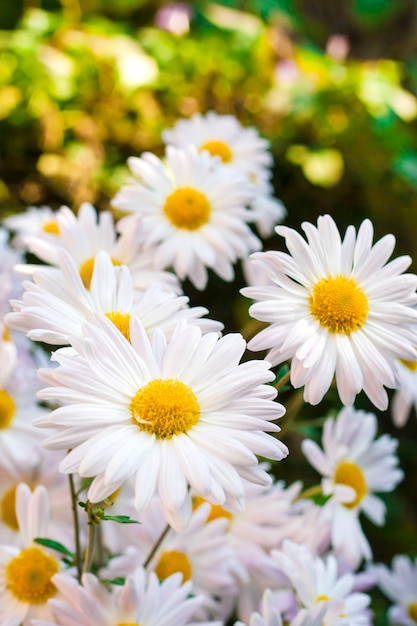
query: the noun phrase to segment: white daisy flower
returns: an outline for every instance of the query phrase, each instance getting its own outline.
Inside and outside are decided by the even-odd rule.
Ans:
[[[371,549],[361,528],[358,516],[361,511],[376,524],[383,525],[385,515],[385,505],[373,492],[391,492],[403,478],[403,471],[397,467],[398,459],[395,453],[398,442],[386,434],[376,439],[377,419],[374,414],[356,411],[351,407],[345,407],[336,418],[326,420],[323,431],[323,451],[313,440],[303,440],[301,449],[310,463],[323,477],[322,483],[323,493],[332,497],[326,505],[332,522],[332,543],[335,550],[342,554],[352,567],[357,567],[363,557],[371,559]]]
[[[280,613],[274,604],[272,592],[268,588],[263,595],[261,607],[262,613],[254,612],[250,617],[249,622],[249,626],[285,626]],[[317,606],[310,610],[301,610],[295,618],[287,626],[322,626],[324,613],[325,614],[326,606]],[[239,621],[233,626],[246,626],[243,622]]]
[[[84,325],[84,340],[72,341],[78,356],[69,349],[60,349],[51,357],[61,365],[56,370],[40,370],[41,377],[52,386],[38,393],[42,399],[60,401],[66,404],[52,412],[47,425],[58,425],[58,433],[47,439],[45,445],[52,449],[72,449],[60,466],[61,472],[79,472],[82,477],[94,477],[87,496],[93,503],[105,499],[131,476],[135,476],[135,505],[138,510],[146,509],[155,493],[159,493],[166,517],[176,530],[187,523],[191,510],[191,497],[188,492],[188,484],[200,495],[216,505],[225,503],[238,510],[244,506],[244,490],[242,478],[268,485],[272,479],[258,464],[255,454],[279,460],[288,454],[286,446],[263,431],[280,431],[272,421],[283,415],[284,407],[273,401],[277,390],[266,384],[274,377],[266,362],[251,361],[238,365],[247,345],[240,335],[233,334],[220,338],[214,332],[203,335],[197,326],[178,325],[168,343],[160,329],[155,329],[150,340],[139,320],[133,317],[130,322],[130,344],[107,318],[96,317],[96,325]]]
[[[209,616],[221,617],[222,599],[229,599],[228,605],[233,606],[237,591],[235,572],[238,566],[236,558],[233,552],[227,530],[228,524],[226,518],[209,520],[210,505],[206,503],[193,512],[187,528],[178,533],[170,529],[150,560],[147,569],[155,572],[160,580],[164,580],[176,572],[182,573],[183,581],[191,580],[194,594],[203,596],[204,600],[197,614],[202,619]],[[124,578],[133,572],[139,564],[143,564],[157,543],[166,526],[166,521],[161,510],[159,499],[155,498],[148,510],[140,515],[140,525],[137,529],[136,543],[129,546],[124,554],[111,560],[109,565],[99,573],[106,579]]]
[[[417,361],[409,361],[400,359],[398,364],[399,378],[399,388],[394,392],[390,407],[394,424],[398,427],[403,427],[407,423],[412,407],[417,412]]]
[[[257,129],[250,127],[243,127],[237,119],[230,115],[220,115],[211,111],[204,115],[197,113],[190,118],[178,120],[173,128],[163,132],[163,138],[166,143],[180,148],[184,148],[189,145],[194,145],[198,151],[206,151],[212,156],[219,157],[222,161],[223,165],[244,175],[251,185],[254,195],[251,207],[254,212],[254,220],[261,236],[265,237],[270,235],[275,225],[282,220],[286,213],[286,209],[280,201],[273,197],[273,190],[270,180],[271,176],[272,156],[269,149],[269,142],[265,139],[260,137]]]
[[[46,263],[55,266],[59,266],[59,252],[62,247],[72,256],[85,286],[89,288],[94,267],[94,261],[97,254],[102,250],[108,251],[114,265],[127,265],[132,273],[135,289],[144,290],[156,281],[161,281],[170,291],[181,292],[176,276],[170,272],[156,271],[152,268],[152,250],[144,251],[137,227],[133,226],[118,238],[111,212],[106,211],[98,213],[90,203],[85,203],[80,206],[77,216],[67,207],[61,207],[56,213],[56,224],[57,232],[53,234],[43,231],[36,236],[28,236],[24,238],[29,251]],[[19,272],[30,275],[39,267],[35,265],[18,266]],[[48,268],[43,267],[43,272]]]
[[[289,541],[285,541],[281,550],[272,550],[272,556],[295,590],[301,608],[313,609],[318,603],[326,603],[326,609],[323,619],[323,626],[335,626],[341,623],[351,626],[367,626],[371,624],[370,617],[366,609],[371,599],[366,594],[353,592],[355,577],[350,573],[339,575],[336,558],[329,554],[325,560],[317,556],[312,555],[306,547]]]
[[[27,333],[30,339],[56,345],[67,345],[70,341],[69,337],[81,337],[83,324],[92,320],[94,312],[101,313],[111,320],[122,333],[129,339],[129,323],[131,317],[138,317],[148,333],[157,325],[169,336],[179,321],[183,319],[201,327],[204,331],[220,331],[223,327],[222,323],[200,317],[208,312],[204,307],[188,307],[188,298],[168,291],[161,283],[155,283],[144,292],[134,291],[132,276],[127,266],[114,266],[108,252],[100,251],[95,258],[90,290],[85,288],[73,258],[62,248],[59,252],[59,270],[54,271],[38,269],[32,276],[33,282],[24,281],[23,285],[25,289],[22,300],[12,300],[11,305],[14,311],[8,314],[5,319],[9,326]]]
[[[190,597],[192,586],[191,581],[181,585],[181,574],[175,574],[160,583],[152,571],[148,576],[143,568],[137,568],[133,574],[129,576],[123,586],[108,589],[92,574],[83,574],[81,586],[68,574],[58,574],[54,576],[53,581],[64,599],[51,599],[50,606],[62,626],[133,626],[141,624],[148,626],[196,626],[193,617],[202,600],[199,596]],[[52,620],[33,620],[32,626],[55,626],[57,622]],[[207,622],[199,626],[221,626],[219,622]]]
[[[239,258],[245,258],[251,251],[260,249],[260,243],[247,224],[253,217],[251,211],[244,207],[252,200],[252,193],[246,179],[236,172],[228,170],[206,152],[198,153],[193,145],[181,150],[168,145],[165,163],[149,152],[138,158],[132,157],[128,159],[129,166],[135,178],[122,188],[111,202],[114,207],[133,213],[119,222],[122,234],[126,232],[139,218],[141,231],[147,246],[155,247],[154,258],[155,267],[161,269],[172,266],[181,280],[189,278],[198,289],[204,289],[208,279],[207,268],[210,268],[226,281],[231,281],[234,276],[233,265]]]
[[[0,466],[0,543],[16,545],[22,547],[22,536],[20,532],[16,511],[16,494],[18,485],[23,482],[30,486],[33,491],[38,485],[42,485],[47,489],[50,502],[50,514],[47,527],[47,537],[62,543],[71,549],[74,538],[74,533],[72,525],[73,521],[71,513],[71,503],[69,495],[68,481],[64,475],[59,472],[58,467],[63,456],[61,452],[48,452],[38,465],[26,467],[27,466],[16,465],[12,474]]]
[[[47,552],[38,544],[34,542],[35,538],[46,537],[49,509],[49,503],[47,491],[43,486],[38,486],[32,493],[30,488],[22,482],[17,488],[16,499],[16,512],[24,547],[23,549],[8,545],[0,545],[0,601],[2,625],[7,626],[32,626],[32,618],[51,619],[52,614],[47,602],[57,594],[57,589],[52,581],[52,577],[59,572],[60,564],[58,560]]]
[[[390,623],[400,626],[415,626],[417,623],[417,558],[412,561],[407,555],[398,555],[393,558],[391,570],[382,564],[377,564],[371,570],[376,573],[378,581],[378,585],[383,592],[394,604],[389,610]]]
[[[22,256],[17,250],[13,250],[10,246],[9,239],[9,232],[0,226],[0,320],[10,310],[9,299],[20,296],[22,290],[21,285],[21,278],[17,276],[14,270],[15,265],[22,262]]]
[[[276,227],[276,232],[284,237],[290,254],[274,251],[252,254],[253,261],[258,264],[273,282],[272,286],[248,287],[241,290],[244,295],[259,301],[252,305],[249,310],[252,317],[270,324],[251,340],[247,346],[252,350],[270,349],[267,357],[274,365],[291,359],[291,383],[296,388],[304,386],[304,399],[311,404],[319,403],[329,388],[335,375],[339,395],[344,405],[352,405],[356,395],[363,389],[375,406],[382,410],[387,408],[388,397],[384,387],[396,387],[398,383],[397,358],[414,360],[417,341],[417,312],[415,308],[417,276],[403,273],[412,260],[406,255],[387,263],[395,244],[394,236],[388,235],[372,246],[373,228],[369,219],[363,222],[356,235],[353,226],[348,227],[343,242],[332,218],[327,214],[318,218],[317,228],[306,222],[301,225],[307,236],[307,243],[295,230],[285,227]]]
[[[3,220],[3,223],[6,228],[13,232],[13,237],[12,242],[13,246],[22,250],[26,251],[27,246],[26,242],[27,238],[46,234],[52,237],[59,235],[59,227],[56,218],[56,212],[48,206],[35,207],[31,206],[25,211],[8,217]]]

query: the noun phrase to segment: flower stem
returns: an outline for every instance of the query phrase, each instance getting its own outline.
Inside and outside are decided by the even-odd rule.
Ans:
[[[146,569],[153,557],[165,538],[168,533],[170,528],[169,524],[167,524],[152,549],[144,563],[143,566]]]
[[[290,368],[274,385],[278,391],[280,390],[289,382],[291,373]]]
[[[71,498],[73,520],[74,532],[75,554],[75,565],[76,565],[78,581],[81,582],[82,569],[81,562],[81,554],[80,535],[79,520],[78,516],[77,499],[75,489],[73,473],[68,475]]]
[[[99,522],[94,514],[94,506],[91,502],[87,501],[85,507],[87,513],[88,519],[88,529],[87,544],[84,557],[84,564],[82,572],[83,574],[89,572],[92,564],[94,552],[95,536],[96,527]]]
[[[315,485],[311,487],[300,493],[296,499],[296,501],[303,499],[306,499],[323,493],[322,488],[323,487],[319,484],[320,485]]]

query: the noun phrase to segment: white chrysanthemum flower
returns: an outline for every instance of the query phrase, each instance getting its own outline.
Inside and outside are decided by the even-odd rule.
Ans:
[[[385,506],[381,499],[375,496],[374,492],[391,492],[403,477],[403,471],[397,467],[399,458],[394,454],[399,442],[386,434],[376,439],[377,427],[377,417],[373,414],[355,410],[351,407],[345,407],[336,418],[326,420],[323,431],[323,451],[313,440],[303,440],[302,449],[308,460],[323,477],[322,486],[324,495],[332,495],[331,499],[326,505],[329,509],[329,515],[332,521],[332,546],[343,555],[353,568],[360,563],[362,556],[367,559],[371,558],[371,550],[359,522],[358,516],[361,511],[376,524],[383,525],[385,515]]]
[[[14,368],[10,372],[7,366],[0,371],[0,466],[10,473],[15,474],[17,469],[32,467],[40,461],[42,454],[40,433],[32,424],[32,419],[45,415],[49,412],[37,404],[33,382],[30,378],[30,374],[34,372],[33,361],[29,365],[23,360],[18,359]],[[29,371],[29,377],[25,377]]]
[[[142,624],[146,626],[196,626],[193,617],[202,600],[199,596],[190,597],[192,586],[191,582],[181,583],[181,574],[175,574],[160,583],[152,571],[148,576],[143,568],[137,568],[133,574],[129,576],[123,586],[108,589],[93,574],[83,574],[81,586],[68,574],[58,574],[52,579],[64,599],[51,599],[50,604],[56,617],[63,626],[133,626]],[[55,626],[57,621],[33,620],[33,626]],[[207,622],[199,626],[221,626],[219,622]]]
[[[210,506],[206,503],[193,512],[187,528],[178,533],[170,529],[154,553],[147,567],[148,571],[155,571],[159,580],[163,580],[177,572],[181,573],[184,581],[191,580],[193,587],[193,593],[203,596],[204,600],[197,614],[200,618],[209,616],[222,617],[222,601],[227,601],[228,606],[234,606],[237,590],[235,573],[238,566],[236,558],[231,546],[227,528],[227,519],[217,519],[209,520]],[[144,564],[156,545],[166,526],[166,521],[162,513],[159,499],[155,498],[148,510],[140,515],[140,525],[137,530],[135,543],[128,547],[124,554],[111,560],[107,568],[99,572],[104,579],[124,578],[133,572],[139,564]]]
[[[127,265],[132,273],[135,289],[145,290],[157,280],[166,286],[169,291],[181,292],[177,279],[173,273],[161,271],[154,271],[153,266],[153,253],[151,249],[144,251],[137,226],[132,225],[123,235],[118,237],[112,215],[108,211],[97,213],[94,207],[89,203],[85,203],[80,206],[77,216],[67,207],[61,207],[56,213],[56,230],[53,234],[43,231],[36,236],[28,236],[24,238],[29,251],[46,263],[55,266],[59,266],[59,252],[62,247],[72,256],[85,286],[89,289],[96,255],[102,250],[108,251],[114,265]],[[25,265],[17,267],[23,274],[31,274],[39,267],[35,265]],[[43,272],[48,269],[43,267]]]
[[[394,604],[389,610],[390,623],[400,626],[415,626],[417,623],[417,558],[412,561],[407,555],[398,555],[393,558],[391,570],[382,564],[377,564],[371,570],[376,573],[378,581],[378,585],[383,592]]]
[[[273,190],[270,181],[271,176],[272,156],[269,150],[269,142],[265,139],[260,137],[257,129],[250,127],[243,127],[237,119],[230,115],[220,115],[214,112],[209,112],[205,115],[196,112],[190,119],[182,119],[177,121],[173,128],[163,132],[163,138],[166,143],[180,148],[184,148],[189,145],[194,145],[198,151],[207,151],[210,155],[219,157],[225,166],[239,172],[246,177],[252,188],[254,195],[251,205],[254,212],[254,220],[260,233],[264,237],[270,235],[275,225],[282,220],[286,213],[286,209],[280,201],[273,197]]]
[[[56,212],[48,206],[35,207],[31,206],[25,211],[8,217],[3,220],[3,223],[6,228],[13,232],[13,237],[12,242],[13,246],[26,252],[27,244],[27,237],[36,237],[42,234],[46,234],[53,237],[59,235],[59,229],[56,217]]]
[[[398,364],[399,378],[399,387],[393,395],[391,406],[391,411],[394,424],[398,427],[403,427],[407,423],[412,407],[417,412],[417,361],[409,361],[400,359]]]
[[[47,529],[47,537],[62,543],[71,549],[74,537],[74,533],[72,525],[71,504],[69,495],[68,482],[65,476],[58,471],[58,466],[62,458],[62,453],[56,453],[48,452],[38,465],[29,467],[16,465],[13,474],[0,467],[0,543],[22,546],[22,536],[20,532],[16,511],[16,494],[19,483],[27,483],[33,491],[38,485],[43,485],[48,491],[50,503],[50,514]]]
[[[16,513],[24,547],[23,549],[8,545],[0,545],[0,593],[1,623],[5,626],[32,626],[32,618],[53,619],[51,611],[47,601],[57,595],[57,589],[51,578],[60,571],[60,564],[58,560],[47,552],[38,544],[34,542],[35,538],[45,538],[47,528],[49,512],[49,503],[47,491],[43,486],[39,486],[32,492],[28,485],[22,483],[17,487],[16,500]]]
[[[258,464],[255,454],[279,460],[288,454],[286,446],[263,431],[280,431],[272,421],[283,415],[284,407],[273,401],[277,390],[265,384],[274,378],[266,362],[251,361],[238,365],[247,345],[240,335],[233,334],[220,338],[214,332],[203,335],[197,326],[179,325],[168,343],[160,329],[155,329],[150,340],[139,320],[132,318],[130,322],[130,344],[107,318],[96,317],[96,325],[84,325],[84,340],[72,341],[78,356],[69,349],[59,349],[52,357],[61,365],[55,370],[41,370],[41,377],[53,386],[38,393],[42,399],[61,401],[66,405],[53,411],[47,424],[59,426],[59,432],[46,440],[45,445],[53,449],[72,449],[59,468],[64,472],[76,472],[85,477],[95,477],[89,489],[88,498],[93,502],[101,501],[112,493],[131,476],[136,476],[135,505],[138,510],[146,509],[155,493],[159,493],[166,517],[174,528],[181,528],[189,518],[192,505],[187,485],[214,504],[227,503],[237,511],[244,506],[244,490],[242,478],[268,485],[272,479]]]
[[[249,342],[248,347],[253,350],[270,349],[267,357],[274,365],[291,359],[291,382],[295,388],[305,386],[304,399],[311,404],[319,403],[329,388],[335,374],[337,389],[344,405],[353,404],[356,395],[363,389],[376,407],[386,410],[388,398],[384,387],[398,386],[397,358],[414,359],[417,342],[417,311],[413,306],[417,301],[415,292],[417,276],[403,273],[412,261],[406,255],[387,263],[395,244],[394,236],[388,235],[372,246],[373,228],[369,219],[363,222],[356,235],[353,226],[348,227],[343,242],[333,219],[328,215],[318,217],[317,228],[306,222],[301,225],[307,236],[307,243],[295,230],[285,227],[276,227],[276,232],[285,238],[290,254],[272,251],[252,255],[253,261],[259,264],[274,284],[270,286],[248,287],[241,290],[244,295],[259,301],[250,307],[250,313],[254,318],[271,324]]]
[[[335,626],[341,623],[351,626],[367,626],[371,624],[369,615],[366,609],[370,601],[370,597],[363,593],[353,592],[355,577],[350,573],[339,575],[336,558],[331,554],[324,560],[317,556],[312,555],[306,547],[289,541],[285,541],[281,550],[272,550],[272,556],[289,581],[296,593],[301,608],[313,609],[318,603],[326,603],[326,611],[323,618],[323,626]]]
[[[249,626],[283,626],[284,622],[279,611],[274,604],[273,597],[271,592],[268,588],[263,595],[261,609],[262,613],[254,612],[250,617],[249,622]],[[297,615],[287,626],[322,626],[324,613],[325,614],[326,606],[317,606],[310,610],[302,609]],[[243,622],[239,621],[233,626],[246,626]]]
[[[21,295],[21,278],[17,276],[14,270],[15,265],[22,262],[22,256],[18,251],[11,248],[9,242],[9,234],[4,228],[0,227],[0,320],[10,310],[9,299],[17,297]]]
[[[8,314],[5,319],[9,326],[27,333],[30,339],[56,345],[67,345],[72,337],[82,336],[82,327],[85,322],[91,321],[94,313],[104,314],[129,340],[129,325],[131,317],[138,317],[148,333],[158,325],[168,337],[181,319],[199,326],[206,332],[222,330],[223,326],[220,322],[200,318],[209,311],[203,307],[188,308],[188,298],[167,291],[161,283],[155,283],[144,292],[134,291],[132,276],[127,266],[114,266],[108,252],[100,251],[95,258],[90,290],[85,288],[73,258],[62,248],[59,253],[59,270],[54,271],[38,269],[32,276],[33,282],[24,281],[25,292],[22,300],[12,300],[11,305],[14,311]]]
[[[118,223],[123,234],[139,219],[141,232],[146,246],[156,247],[153,253],[155,267],[161,269],[172,266],[181,280],[189,278],[198,289],[204,289],[208,279],[207,268],[211,268],[223,279],[229,281],[234,277],[233,265],[238,259],[247,257],[249,253],[260,248],[260,243],[247,224],[253,217],[251,211],[244,207],[252,200],[252,192],[244,177],[236,172],[228,170],[206,152],[198,153],[193,145],[181,150],[168,145],[165,163],[151,153],[144,153],[141,158],[131,157],[127,161],[135,178],[122,188],[112,201],[112,206],[133,213]]]

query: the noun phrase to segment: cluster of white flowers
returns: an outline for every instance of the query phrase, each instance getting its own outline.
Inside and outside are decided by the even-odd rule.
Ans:
[[[387,388],[398,389],[393,397],[393,422],[403,425],[417,392],[412,379],[417,343],[417,276],[404,273],[410,263],[409,256],[390,261],[395,239],[389,235],[374,244],[371,222],[348,228],[343,239],[329,214],[302,225],[307,241],[293,229],[276,224],[285,218],[285,208],[272,196],[271,175],[272,158],[267,142],[252,128],[243,128],[235,118],[211,113],[180,121],[163,135],[167,145],[163,161],[149,153],[128,159],[133,177],[112,200],[112,207],[127,213],[118,220],[86,203],[78,209],[35,207],[5,220],[0,233],[1,288],[0,302],[0,626],[284,626],[366,626],[374,623],[369,590],[378,585],[394,604],[389,613],[392,624],[417,625],[417,569],[406,556],[395,556],[392,570],[372,562],[372,548],[361,525],[362,512],[377,526],[385,523],[385,503],[376,494],[394,490],[404,476],[396,456],[397,440],[379,432],[377,415],[352,406],[361,391],[381,411],[389,407]],[[206,288],[210,270],[226,281],[234,279],[234,264],[243,261],[249,284],[241,293],[254,301],[248,313],[262,324],[248,344],[240,333],[223,333],[223,323],[209,318],[207,308],[190,306],[183,283],[187,278],[199,290]],[[321,483],[305,490],[301,481],[289,484],[275,477],[284,476],[287,451],[276,422],[296,419],[301,387],[305,403],[318,404],[333,385],[342,403],[324,422],[322,441],[304,438],[301,448],[307,460],[322,476]],[[275,228],[290,252],[261,251],[263,239]],[[292,387],[287,413],[276,394],[289,379]],[[250,359],[246,351],[268,350],[266,358]],[[40,263],[26,263],[28,253]]]

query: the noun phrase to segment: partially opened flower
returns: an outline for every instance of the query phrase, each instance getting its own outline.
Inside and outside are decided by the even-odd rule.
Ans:
[[[193,617],[202,600],[200,596],[190,596],[192,589],[191,582],[182,583],[181,574],[175,574],[160,583],[152,571],[148,576],[143,568],[137,568],[134,573],[127,578],[123,586],[108,588],[92,574],[83,574],[81,586],[69,574],[57,574],[52,580],[61,593],[62,599],[51,599],[50,606],[62,626],[133,626],[141,624],[145,626],[175,626],[196,625]],[[52,620],[33,620],[33,626],[54,626],[58,622]],[[207,622],[204,626],[220,626],[220,622]]]
[[[260,248],[260,242],[247,225],[254,215],[246,207],[252,198],[252,192],[245,178],[237,172],[228,170],[206,151],[199,154],[193,145],[181,150],[168,145],[165,163],[149,152],[140,158],[132,157],[127,161],[134,176],[118,193],[112,201],[112,206],[133,213],[119,222],[120,232],[125,233],[139,219],[145,247],[155,247],[153,254],[155,268],[164,269],[172,266],[181,280],[189,278],[198,289],[204,289],[208,280],[207,267],[211,269],[223,279],[229,281],[234,277],[233,263]]]
[[[389,610],[390,623],[400,626],[414,626],[417,622],[417,559],[411,560],[407,555],[398,555],[393,558],[391,570],[382,564],[377,564],[371,570],[376,573],[379,587],[388,598],[394,603]]]
[[[103,250],[107,251],[111,258],[114,265],[127,265],[131,271],[135,288],[141,290],[148,288],[154,281],[159,281],[171,291],[180,292],[177,278],[172,272],[157,271],[153,269],[152,250],[144,251],[142,247],[142,241],[136,227],[132,225],[122,236],[118,236],[112,215],[107,211],[97,213],[94,207],[89,203],[85,203],[80,206],[77,215],[67,207],[63,206],[55,213],[54,232],[42,230],[36,235],[26,236],[25,240],[28,250],[44,262],[54,266],[58,266],[60,249],[63,248],[72,257],[84,284],[89,289],[96,255]],[[25,274],[32,274],[38,267],[38,265],[19,265],[19,271]],[[42,266],[43,271],[48,271],[48,267]]]
[[[39,486],[32,492],[26,484],[22,483],[17,487],[16,502],[16,513],[22,539],[23,549],[8,545],[0,545],[0,593],[1,623],[7,626],[32,626],[32,618],[52,619],[52,613],[47,601],[56,596],[58,591],[52,580],[53,576],[59,572],[61,563],[33,540],[37,538],[45,538],[49,514],[49,503],[47,491],[43,486]]]
[[[410,414],[413,408],[417,412],[417,361],[408,361],[400,359],[398,364],[399,376],[399,384],[398,388],[393,395],[391,406],[391,411],[394,424],[398,427],[403,427],[407,422]]]
[[[318,217],[317,228],[306,222],[301,225],[307,236],[307,242],[293,229],[281,226],[276,227],[276,232],[284,237],[290,254],[277,251],[260,252],[252,255],[253,262],[260,265],[272,285],[253,286],[242,289],[243,294],[258,301],[250,307],[250,313],[254,318],[271,324],[252,339],[248,345],[251,350],[269,349],[267,357],[274,365],[291,359],[291,381],[294,387],[304,387],[304,399],[311,404],[318,404],[331,385],[334,375],[340,398],[345,405],[351,405],[362,388],[376,407],[386,410],[388,399],[384,386],[392,388],[398,386],[397,358],[414,360],[417,341],[417,311],[413,306],[417,301],[416,294],[417,276],[403,273],[412,261],[407,255],[387,263],[396,242],[392,235],[388,235],[372,246],[373,228],[369,220],[364,221],[356,234],[353,226],[348,227],[343,242],[333,219],[328,215]]]
[[[314,441],[306,439],[302,443],[302,450],[309,461],[323,476],[322,485],[324,494],[333,496],[327,504],[332,525],[332,541],[334,549],[342,554],[351,567],[357,567],[363,557],[370,560],[371,554],[370,546],[360,526],[359,513],[362,512],[376,524],[383,525],[385,516],[385,506],[382,500],[376,496],[373,492],[388,492],[393,490],[403,477],[403,472],[398,467],[398,458],[395,453],[398,442],[386,434],[376,439],[377,419],[374,414],[356,411],[351,407],[345,407],[335,419],[329,418],[325,423],[323,433],[323,451]]]
[[[84,325],[84,338],[72,342],[76,352],[60,349],[52,356],[60,365],[56,370],[41,370],[41,377],[52,386],[38,393],[44,399],[65,402],[64,406],[53,411],[44,425],[58,427],[58,432],[46,440],[45,445],[53,449],[72,449],[59,468],[64,472],[79,472],[82,477],[94,477],[87,496],[93,502],[101,501],[115,491],[129,476],[136,476],[135,505],[138,510],[146,509],[155,493],[159,493],[165,514],[170,524],[179,529],[188,521],[191,511],[191,497],[188,491],[188,484],[200,495],[215,504],[227,503],[237,511],[244,506],[243,478],[269,485],[271,478],[258,464],[256,454],[280,460],[289,452],[284,444],[263,431],[277,432],[279,428],[271,422],[284,414],[284,408],[274,401],[276,390],[265,383],[274,378],[265,361],[250,361],[238,364],[247,345],[238,333],[219,338],[217,333],[202,334],[197,326],[178,325],[168,343],[160,329],[155,329],[150,340],[139,320],[130,319],[130,343],[106,317],[95,317],[95,323]]]
[[[156,282],[143,292],[134,289],[132,274],[126,265],[114,266],[110,255],[104,250],[98,253],[95,258],[89,290],[85,287],[74,260],[65,250],[61,249],[59,253],[59,271],[37,269],[33,275],[33,282],[24,281],[23,285],[25,289],[22,300],[12,300],[11,304],[14,310],[5,317],[6,321],[10,327],[26,332],[30,339],[56,345],[67,345],[72,337],[82,336],[82,327],[85,322],[91,321],[94,313],[100,313],[110,319],[125,336],[129,339],[129,324],[131,317],[138,317],[148,332],[158,325],[168,336],[181,319],[192,322],[207,331],[221,331],[223,324],[201,317],[209,311],[202,307],[188,307],[188,298],[168,291],[164,285]]]

